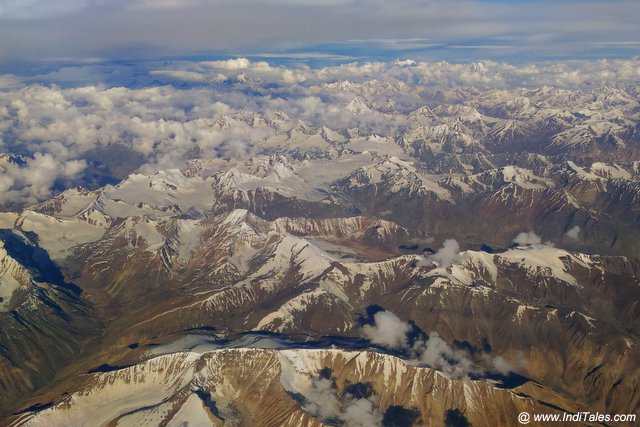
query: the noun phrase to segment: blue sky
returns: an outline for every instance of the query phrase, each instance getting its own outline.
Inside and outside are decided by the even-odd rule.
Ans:
[[[132,0],[0,0],[0,72],[29,72],[56,64],[122,60],[199,59],[239,56],[269,59],[273,61],[304,60],[312,64],[374,59],[407,58],[461,62],[482,59],[516,62],[632,57],[640,54],[640,26],[636,24],[640,11],[640,1],[633,0],[376,0]]]

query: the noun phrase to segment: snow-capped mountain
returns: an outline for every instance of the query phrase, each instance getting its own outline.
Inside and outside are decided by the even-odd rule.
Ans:
[[[631,332],[639,320],[633,305],[638,298],[637,257],[588,255],[535,241],[501,249],[473,249],[453,252],[447,260],[439,256],[437,231],[417,226],[424,220],[407,210],[410,203],[420,202],[431,215],[474,201],[498,212],[543,209],[548,202],[560,212],[569,205],[574,216],[587,196],[576,188],[589,181],[596,196],[632,177],[622,166],[600,164],[584,169],[571,162],[539,168],[505,166],[459,177],[431,175],[416,163],[393,157],[358,154],[343,157],[333,169],[318,171],[319,160],[294,161],[281,155],[236,165],[225,164],[219,172],[184,173],[176,171],[131,176],[122,183],[91,192],[75,189],[18,213],[3,214],[5,246],[21,242],[21,254],[41,251],[51,257],[42,267],[4,251],[2,285],[14,314],[3,321],[24,338],[24,344],[8,350],[7,373],[1,378],[6,391],[21,378],[54,378],[68,359],[33,363],[28,370],[15,360],[20,351],[39,352],[29,337],[41,330],[30,327],[38,319],[54,329],[46,335],[54,339],[57,321],[82,322],[75,328],[64,328],[65,342],[88,346],[69,372],[68,386],[76,392],[48,397],[53,406],[39,412],[42,396],[30,401],[34,409],[12,418],[12,423],[74,422],[94,405],[88,398],[113,402],[103,422],[155,423],[202,417],[214,425],[224,419],[252,420],[257,408],[237,408],[230,398],[252,388],[237,376],[232,390],[219,391],[216,380],[201,377],[201,358],[224,357],[226,349],[197,356],[179,351],[166,362],[199,367],[192,373],[162,369],[162,376],[145,372],[155,365],[160,348],[211,342],[241,343],[243,331],[278,333],[282,353],[243,352],[247,365],[263,362],[276,381],[283,353],[299,358],[307,342],[333,335],[361,341],[363,317],[371,307],[382,307],[410,321],[421,331],[436,331],[453,346],[460,346],[478,366],[492,373],[487,357],[506,358],[525,383],[543,384],[547,391],[534,393],[526,384],[507,392],[480,376],[471,384],[447,385],[447,399],[460,402],[436,415],[414,402],[411,393],[382,398],[382,389],[368,404],[381,420],[390,407],[402,407],[417,420],[443,416],[455,408],[481,425],[484,421],[472,410],[489,395],[499,396],[512,411],[548,402],[567,410],[582,408],[574,396],[602,395],[596,404],[603,408],[626,408],[625,390],[633,390],[637,339]],[[331,419],[308,409],[307,399],[293,399],[280,414],[300,422],[318,423]],[[124,407],[117,404],[120,395],[132,392],[116,385],[121,374],[124,382],[134,373],[144,401]],[[385,350],[376,346],[358,354],[372,370],[386,370]],[[342,412],[351,403],[347,385],[364,381],[356,376],[334,389]],[[301,206],[297,216],[280,216],[278,198]],[[276,195],[257,208],[248,196],[259,189]],[[109,373],[75,377],[101,366],[124,367]],[[609,376],[590,380],[595,361]],[[313,381],[313,375],[296,373],[295,384]],[[365,210],[369,216],[342,216],[350,210]],[[341,351],[351,351],[353,342],[336,342]],[[15,390],[11,401],[17,402],[28,390]],[[375,216],[398,217],[405,226]],[[551,198],[561,185],[564,199]],[[333,361],[317,368],[340,369]],[[553,363],[565,359],[570,369]],[[279,393],[292,394],[285,383]],[[573,379],[586,377],[578,388]],[[271,212],[272,219],[261,217],[263,211]],[[433,376],[426,363],[424,375]]]
[[[340,422],[349,425],[370,425],[419,423],[440,424],[445,420],[458,418],[479,426],[491,426],[484,409],[489,406],[500,407],[505,417],[515,417],[522,411],[542,411],[546,402],[537,400],[544,394],[525,384],[512,389],[496,388],[486,382],[451,380],[428,368],[415,367],[396,357],[371,352],[322,349],[290,349],[256,348],[217,349],[214,344],[203,343],[196,349],[154,357],[141,364],[108,372],[91,374],[88,381],[76,392],[67,396],[64,400],[35,414],[27,413],[16,417],[15,425],[34,426],[44,423],[52,425],[70,425],[89,418],[98,425],[113,423],[124,426],[163,425],[297,425],[320,426]]]
[[[0,219],[0,385],[2,425],[114,425],[499,425],[513,421],[521,411],[637,413],[640,309],[640,142],[637,87],[576,91],[553,88],[482,90],[472,88],[442,89],[393,81],[335,79],[303,90],[312,106],[299,104],[300,112],[222,108],[192,122],[199,137],[188,138],[168,119],[163,124],[175,140],[190,146],[182,157],[169,151],[144,163],[124,140],[86,153],[86,169],[53,174],[50,189],[34,178],[44,155],[0,155],[2,193]],[[240,72],[218,83],[229,89],[275,94],[278,88]],[[323,123],[312,113],[328,97],[336,104]],[[475,64],[470,71],[486,73],[484,64]]]

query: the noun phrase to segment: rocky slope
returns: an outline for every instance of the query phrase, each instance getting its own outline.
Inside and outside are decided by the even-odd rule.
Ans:
[[[637,88],[607,88],[585,92],[547,88],[480,91],[469,89],[435,91],[421,87],[398,104],[376,102],[378,98],[408,90],[392,83],[337,81],[312,90],[339,92],[354,126],[333,127],[305,122],[281,112],[232,111],[198,122],[214,135],[252,135],[262,151],[249,160],[201,155],[207,147],[194,147],[185,168],[129,171],[127,164],[101,166],[100,178],[117,169],[120,181],[87,189],[62,183],[56,196],[24,206],[6,204],[0,215],[0,411],[1,425],[283,425],[509,425],[519,412],[582,411],[637,414],[640,407],[640,258],[640,166]],[[27,170],[31,158],[13,155],[0,157],[0,174]]]
[[[282,218],[269,222],[243,209],[199,219],[183,217],[179,202],[167,210],[168,199],[149,200],[143,205],[105,198],[106,191],[86,200],[87,206],[68,216],[63,201],[55,211],[58,218],[28,210],[15,217],[15,233],[32,233],[34,242],[48,250],[83,293],[74,303],[87,306],[105,326],[86,324],[87,332],[65,329],[64,343],[81,342],[100,328],[102,336],[92,341],[70,367],[65,360],[55,363],[59,387],[76,388],[76,375],[104,366],[126,366],[140,362],[183,335],[189,343],[192,332],[210,334],[216,339],[232,340],[244,331],[270,331],[294,338],[294,347],[335,334],[352,339],[363,337],[363,323],[378,306],[397,314],[427,336],[436,332],[451,346],[467,353],[468,360],[482,367],[479,382],[494,369],[487,360],[498,356],[530,383],[542,384],[553,401],[542,401],[569,410],[593,408],[604,411],[633,411],[638,404],[637,335],[639,317],[638,259],[580,254],[540,243],[526,243],[500,251],[454,251],[447,261],[414,241],[429,238],[391,222],[363,217],[322,219]],[[75,231],[81,244],[68,248],[63,239],[46,237],[52,222],[63,235],[66,226]],[[25,350],[17,348],[8,350],[9,362]],[[43,403],[41,394],[25,406]],[[16,399],[27,391],[11,390]],[[242,418],[255,412],[244,408]],[[35,307],[32,316],[43,312]]]
[[[215,350],[203,352],[180,352],[156,357],[138,365],[109,372],[92,374],[84,379],[75,393],[65,396],[61,402],[35,414],[29,413],[17,416],[11,425],[83,425],[89,418],[94,425],[140,426],[145,425],[250,425],[263,426],[300,425],[319,426],[345,423],[349,425],[407,425],[411,423],[434,425],[468,422],[475,426],[494,426],[496,421],[484,409],[490,406],[501,413],[499,420],[509,424],[521,411],[540,412],[548,409],[540,399],[550,392],[524,384],[512,389],[497,388],[482,381],[452,381],[432,369],[415,367],[396,357],[363,351],[243,349]],[[525,394],[534,390],[538,398]]]

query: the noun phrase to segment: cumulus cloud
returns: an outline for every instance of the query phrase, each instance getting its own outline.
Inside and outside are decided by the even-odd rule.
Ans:
[[[78,159],[59,161],[49,154],[36,153],[32,158],[22,159],[13,159],[7,156],[0,157],[0,204],[15,202],[17,200],[28,203],[34,203],[52,195],[52,188],[57,182],[72,181],[87,167],[86,160]]]
[[[314,378],[307,389],[303,393],[307,401],[303,407],[307,411],[323,419],[332,419],[337,418],[341,410],[341,406],[333,383],[330,379],[324,378]]]
[[[357,398],[347,392],[341,400],[333,380],[322,377],[318,378],[313,378],[308,387],[302,391],[305,401],[303,405],[303,409],[324,421],[338,421],[346,427],[358,427],[381,426],[383,417],[375,401],[375,395],[368,398]]]
[[[252,64],[252,63],[248,58],[239,58],[224,60],[207,62],[203,63],[210,66],[214,68],[219,68],[229,70],[244,70],[249,68]],[[253,68],[263,69],[263,70],[271,68],[267,62],[253,63]]]
[[[443,243],[442,247],[436,252],[424,258],[421,264],[423,266],[428,266],[434,264],[438,267],[445,268],[450,266],[460,259],[459,250],[460,252],[460,247],[458,243],[455,239],[446,239]]]
[[[565,233],[567,237],[568,237],[573,240],[578,241],[580,240],[580,234],[581,230],[579,226],[577,224]]]
[[[541,238],[532,231],[528,232],[522,232],[517,235],[513,240],[513,242],[520,246],[525,246],[536,245],[541,244]]]
[[[465,349],[454,348],[441,338],[437,332],[430,332],[427,336],[421,333],[415,334],[419,337],[410,342],[409,336],[412,332],[413,326],[397,317],[394,313],[387,311],[379,311],[374,316],[374,325],[363,325],[363,332],[368,339],[391,350],[402,350],[409,354],[413,363],[426,365],[441,372],[451,379],[465,379],[472,375],[476,376],[485,374],[485,369],[505,375],[513,371],[513,366],[502,356],[494,356],[486,353],[482,354],[480,359],[485,367],[484,369],[474,362],[472,355]],[[518,360],[518,368],[525,365]]]
[[[418,361],[442,372],[450,378],[459,379],[466,378],[470,374],[479,372],[479,368],[475,367],[467,352],[459,349],[454,349],[450,346],[435,332],[431,332],[426,340],[420,340],[413,346],[412,351]]]
[[[393,313],[388,311],[380,311],[374,315],[374,325],[364,325],[363,330],[365,335],[372,343],[393,349],[399,349],[406,348],[408,344],[407,334],[410,330],[410,325],[399,318]]]
[[[382,414],[376,405],[375,402],[369,399],[361,398],[347,398],[346,404],[340,418],[346,427],[358,427],[381,426],[383,418]]]

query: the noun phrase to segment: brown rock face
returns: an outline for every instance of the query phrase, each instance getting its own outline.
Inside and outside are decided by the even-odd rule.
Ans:
[[[524,410],[540,412],[549,405],[570,412],[595,409],[604,412],[633,412],[638,404],[637,338],[630,332],[638,328],[638,261],[634,259],[586,255],[539,244],[517,247],[497,253],[462,251],[440,268],[421,255],[397,253],[412,240],[408,231],[391,222],[362,217],[319,220],[286,218],[268,222],[246,211],[238,210],[203,220],[134,218],[112,221],[103,236],[74,250],[75,259],[65,263],[83,292],[81,297],[68,290],[63,304],[52,306],[52,319],[100,319],[101,324],[88,320],[66,329],[43,317],[52,334],[63,330],[67,354],[55,347],[56,341],[41,340],[61,358],[47,360],[37,347],[31,347],[31,361],[42,361],[26,374],[11,374],[19,364],[9,365],[4,376],[8,388],[12,381],[27,385],[10,391],[15,401],[39,388],[22,378],[55,379],[54,383],[14,407],[25,408],[51,401],[54,407],[39,413],[32,420],[47,419],[60,411],[69,422],[85,415],[66,394],[84,395],[94,387],[109,389],[121,374],[125,383],[132,381],[130,372],[140,372],[140,387],[153,387],[145,379],[158,376],[146,371],[160,360],[171,360],[171,368],[157,370],[167,384],[180,384],[185,371],[172,366],[179,360],[157,354],[174,353],[188,359],[208,348],[249,347],[206,352],[194,363],[206,378],[194,386],[191,377],[153,405],[166,422],[195,405],[213,424],[228,420],[247,425],[309,424],[347,420],[351,411],[367,409],[375,423],[389,416],[436,424],[446,419],[466,420],[476,426],[508,421]],[[451,351],[464,351],[467,362],[476,366],[465,379],[451,380],[431,369],[408,348],[394,352],[407,360],[378,353],[382,347],[352,353],[347,348],[370,348],[362,328],[370,308],[377,305],[394,313],[424,335],[439,334]],[[114,408],[103,421],[145,419],[150,401],[133,408]],[[518,376],[502,388],[493,385],[491,378],[498,373],[490,361],[499,355]],[[283,361],[294,365],[299,357],[314,366],[293,366],[303,379],[283,381]],[[324,413],[313,405],[316,394],[330,398],[334,413]],[[275,341],[270,344],[243,331],[269,332]],[[12,359],[26,350],[23,346],[8,349]],[[104,391],[104,400],[117,402],[111,391]],[[332,345],[346,349],[333,351],[316,349]],[[86,377],[81,373],[118,370]],[[280,351],[251,349],[276,346]],[[25,420],[33,416],[32,410],[19,418]]]
[[[89,190],[74,188],[21,211],[0,214],[0,415],[9,424],[78,425],[89,419],[100,425],[180,425],[186,421],[204,425],[513,425],[519,412],[578,411],[636,413],[640,404],[640,281],[640,185],[637,88],[576,92],[551,89],[492,91],[465,90],[440,92],[420,87],[416,96],[443,103],[410,112],[355,99],[347,105],[351,113],[378,116],[388,127],[334,129],[297,122],[283,114],[246,111],[200,122],[216,132],[259,130],[264,154],[249,160],[198,158],[205,147],[192,147],[188,170],[161,170],[150,175],[132,174],[117,184]],[[112,173],[121,178],[143,161],[121,146],[104,160],[122,167],[92,165],[98,180]],[[0,156],[1,172],[20,170],[28,161],[19,156]],[[363,91],[365,87],[344,81],[325,88]],[[389,90],[369,82],[373,92]]]
[[[11,425],[38,425],[43,422],[55,425],[82,423],[98,405],[102,409],[92,417],[95,423],[101,425],[178,425],[187,410],[191,420],[204,419],[211,425],[269,426],[292,425],[306,425],[317,426],[330,424],[365,425],[379,424],[392,425],[443,425],[453,419],[476,426],[491,426],[498,422],[508,424],[515,422],[519,413],[526,411],[531,413],[558,412],[535,398],[525,395],[526,387],[511,390],[497,389],[483,381],[453,381],[428,368],[417,368],[396,357],[363,351],[228,349],[202,353],[177,353],[157,357],[132,367],[106,373],[94,374],[78,385],[78,390],[54,406],[37,413],[13,417]],[[124,407],[114,403],[126,395],[131,397]],[[535,390],[538,395],[552,396],[551,391]]]

